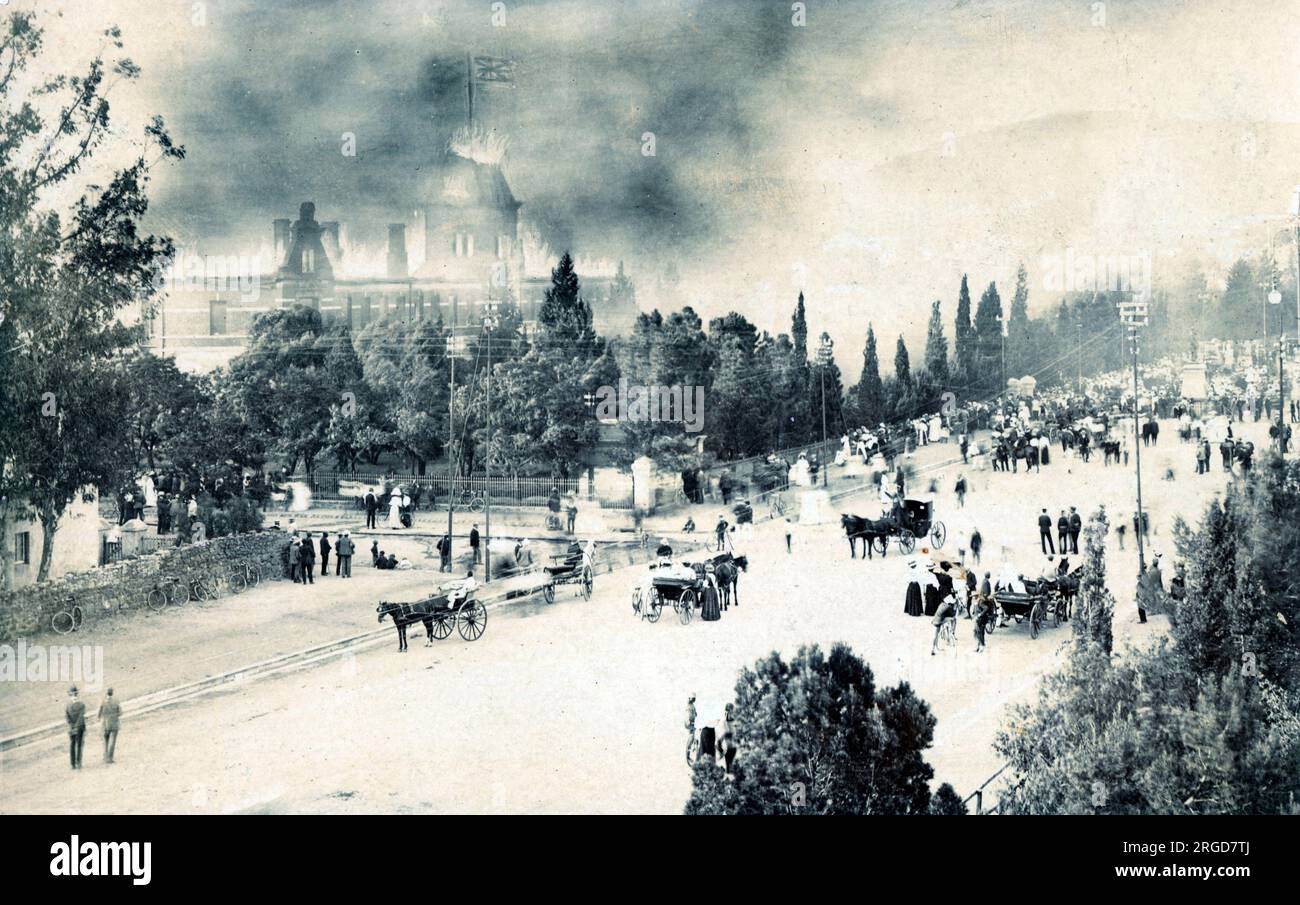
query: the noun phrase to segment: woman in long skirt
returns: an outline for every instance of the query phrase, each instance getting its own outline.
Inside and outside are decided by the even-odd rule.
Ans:
[[[914,557],[908,562],[911,577],[906,594],[904,611],[907,616],[921,616],[923,611],[922,602],[922,587],[924,580],[921,573],[919,560]]]
[[[720,621],[721,615],[717,585],[713,574],[710,570],[706,575],[701,612],[702,621]]]

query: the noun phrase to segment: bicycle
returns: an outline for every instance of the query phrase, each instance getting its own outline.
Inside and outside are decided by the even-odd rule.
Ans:
[[[956,620],[955,616],[949,616],[944,618],[939,630],[935,646],[947,650],[955,650],[957,641],[956,634]],[[932,648],[932,656],[936,650]]]
[[[466,488],[460,493],[458,505],[463,509],[467,509],[474,512],[480,512],[484,510],[485,506],[485,495],[484,491],[478,490],[473,490]]]
[[[249,588],[254,587],[260,582],[262,577],[260,569],[255,564],[245,563],[242,569],[237,566],[232,571],[226,582],[232,593],[240,593]]]
[[[225,579],[218,574],[209,578],[198,577],[190,579],[189,584],[190,599],[196,602],[206,602],[215,600],[221,595],[225,585]]]
[[[183,584],[178,576],[163,576],[162,581],[149,591],[146,600],[147,606],[154,612],[160,612],[170,604],[176,606],[182,606],[190,601],[191,589],[188,584]]]
[[[774,490],[768,497],[769,517],[774,520],[779,519],[784,517],[787,509],[785,501],[780,492]]]
[[[53,614],[51,618],[51,627],[57,633],[63,635],[79,630],[84,620],[84,615],[82,609],[76,602],[76,597],[68,596],[69,606]]]

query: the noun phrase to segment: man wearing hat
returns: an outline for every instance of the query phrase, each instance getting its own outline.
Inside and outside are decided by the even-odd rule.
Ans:
[[[354,552],[354,544],[350,537],[350,531],[344,530],[338,540],[335,548],[336,556],[336,574],[347,578],[351,578],[351,563]]]
[[[71,768],[78,771],[81,767],[85,729],[85,704],[79,699],[77,686],[73,685],[68,689],[69,701],[65,708],[65,716],[68,726],[70,745],[70,754]]]
[[[115,743],[119,728],[121,708],[119,702],[113,697],[113,688],[108,688],[98,713],[104,740],[104,757],[105,763],[110,764],[114,763]]]
[[[1078,541],[1082,528],[1082,520],[1075,507],[1071,506],[1070,511],[1069,523],[1071,546],[1070,552],[1075,554],[1079,553]]]

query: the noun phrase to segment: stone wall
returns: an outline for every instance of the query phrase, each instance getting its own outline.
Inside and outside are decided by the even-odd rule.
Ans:
[[[288,536],[281,532],[265,531],[224,537],[164,550],[81,572],[71,573],[46,583],[0,593],[0,643],[49,631],[52,615],[75,601],[82,609],[87,623],[99,618],[104,610],[124,601],[131,611],[124,618],[147,611],[146,596],[160,581],[162,576],[175,576],[186,583],[194,577],[227,576],[245,563],[257,564],[265,581],[284,577],[280,550],[288,544]]]

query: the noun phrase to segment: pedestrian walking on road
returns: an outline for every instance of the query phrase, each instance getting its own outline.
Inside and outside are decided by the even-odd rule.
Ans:
[[[346,578],[351,578],[351,563],[355,547],[349,532],[345,530],[339,540],[336,549],[337,560],[336,565],[336,574]]]
[[[969,545],[972,556],[975,563],[979,565],[981,558],[982,540],[982,536],[978,528],[973,528],[970,537]]]
[[[321,566],[321,573],[322,577],[326,577],[328,573],[328,566],[330,553],[332,549],[331,543],[328,539],[328,532],[323,532],[319,543]]]
[[[960,508],[964,508],[964,502],[967,491],[967,481],[964,474],[960,474],[956,482],[954,489]]]
[[[1057,520],[1058,544],[1059,549],[1063,552],[1067,551],[1070,531],[1069,520],[1066,510],[1062,509]]]
[[[373,491],[369,490],[365,493],[364,503],[366,514],[366,529],[374,529],[376,526],[376,514],[378,507],[378,501]]]
[[[1071,548],[1069,552],[1079,554],[1078,540],[1082,529],[1082,521],[1074,506],[1070,507],[1070,516],[1069,521]],[[1067,551],[1063,550],[1060,552],[1064,553]]]
[[[70,753],[71,769],[76,770],[81,769],[85,729],[85,704],[79,699],[77,686],[69,687],[69,701],[65,708],[65,717],[68,727],[70,747]]]
[[[295,530],[290,540],[289,555],[290,579],[296,583],[300,580],[301,570],[301,547],[302,541]]]
[[[1052,520],[1045,507],[1043,508],[1038,519],[1038,523],[1040,531],[1040,545],[1044,554],[1055,553],[1055,548],[1051,532],[1052,526]]]
[[[440,572],[451,572],[451,539],[449,534],[444,534],[437,544],[437,550],[440,555]]]
[[[113,695],[113,690],[110,686],[106,691],[106,696],[102,702],[98,712],[104,743],[104,762],[109,765],[114,763],[115,744],[119,729],[121,709],[120,705]]]
[[[473,562],[477,564],[482,562],[480,549],[481,537],[476,522],[472,527],[469,537],[469,542],[472,552],[473,558]]]
[[[721,551],[725,549],[726,539],[728,524],[725,517],[720,516],[715,528],[716,551]]]
[[[316,555],[311,533],[307,532],[300,546],[300,565],[302,576],[303,584],[315,584],[313,575]]]

